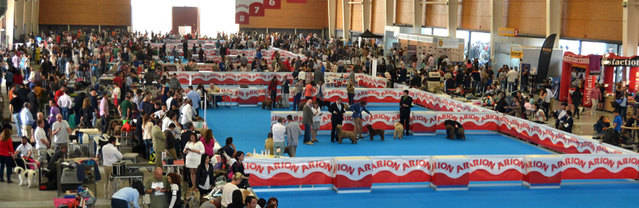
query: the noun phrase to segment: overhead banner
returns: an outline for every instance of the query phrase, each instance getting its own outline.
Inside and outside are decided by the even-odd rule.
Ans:
[[[625,67],[639,67],[639,56],[627,57],[612,57],[608,56],[610,57],[604,57],[602,64],[605,66],[613,66],[618,67],[616,66]]]
[[[536,82],[539,83],[543,82],[547,77],[548,75],[550,61],[556,37],[556,34],[550,34],[552,35],[548,36],[544,42],[540,52],[538,66],[537,74],[536,78]]]

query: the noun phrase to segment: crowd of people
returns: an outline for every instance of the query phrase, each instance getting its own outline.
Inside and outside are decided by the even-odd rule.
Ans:
[[[116,136],[127,135],[119,139],[130,139],[136,152],[158,167],[176,160],[184,160],[187,173],[182,176],[171,174],[165,175],[160,167],[154,171],[154,177],[143,186],[143,193],[136,187],[120,190],[113,195],[114,205],[132,201],[134,195],[151,194],[151,207],[179,207],[182,202],[172,196],[181,196],[181,186],[172,186],[183,181],[190,187],[186,191],[198,191],[202,196],[212,191],[218,178],[222,177],[235,187],[226,187],[221,203],[223,207],[241,207],[259,200],[254,198],[237,201],[235,189],[249,187],[243,164],[245,154],[234,147],[232,137],[226,138],[224,146],[215,152],[216,140],[211,129],[196,129],[194,123],[202,120],[197,113],[208,90],[219,90],[213,85],[206,89],[203,85],[183,87],[175,75],[168,75],[161,63],[186,60],[189,66],[196,62],[211,62],[204,57],[204,46],[195,44],[190,48],[185,40],[180,54],[175,47],[167,49],[166,40],[178,38],[170,35],[132,33],[120,31],[80,31],[76,33],[66,32],[44,34],[37,37],[32,36],[23,44],[13,50],[0,51],[0,70],[5,81],[11,121],[3,123],[0,135],[0,180],[11,182],[11,167],[17,164],[27,168],[27,163],[46,163],[49,170],[54,169],[51,165],[63,158],[77,128],[95,128],[112,136],[102,148],[103,165],[108,176],[114,162],[123,159],[116,146]],[[494,72],[489,63],[484,66],[476,60],[457,64],[453,63],[445,56],[438,57],[428,54],[409,55],[404,49],[391,49],[387,57],[377,45],[368,42],[355,46],[333,39],[323,39],[314,34],[277,34],[239,33],[228,35],[220,34],[215,44],[221,58],[215,65],[218,71],[280,71],[291,72],[294,79],[280,82],[274,78],[267,87],[271,103],[270,108],[282,107],[302,111],[301,125],[290,115],[272,125],[265,147],[268,153],[279,156],[285,153],[295,157],[299,137],[303,135],[304,145],[316,143],[323,107],[331,114],[331,142],[341,141],[338,130],[346,111],[352,111],[356,139],[362,138],[363,111],[369,114],[365,101],[355,101],[355,73],[369,73],[372,69],[373,60],[378,60],[377,72],[388,80],[387,87],[403,84],[415,88],[426,89],[429,72],[438,72],[443,78],[444,92],[452,95],[481,98],[482,104],[497,111],[543,123],[552,116],[556,119],[555,127],[571,133],[575,118],[582,114],[583,80],[576,82],[568,103],[551,113],[551,101],[556,97],[551,84],[530,85],[528,80],[534,78],[526,71],[521,72],[516,68],[504,66]],[[352,72],[346,83],[348,102],[328,102],[322,96],[329,80],[325,80],[325,72]],[[628,96],[624,87],[617,87],[616,115],[612,129],[621,135],[621,125],[632,125],[639,116],[627,116]],[[409,117],[412,99],[405,90],[399,105],[401,123],[406,135],[410,135]],[[280,58],[277,51],[269,61],[260,52],[268,47],[275,47],[301,54],[293,58]],[[246,56],[227,56],[228,49],[256,49],[256,56],[251,63]],[[608,119],[602,116],[595,127],[598,133],[605,136],[610,126]],[[603,91],[592,90],[593,105],[598,108],[603,102]],[[463,138],[463,128],[455,123],[450,123],[452,135]],[[15,134],[22,140],[20,147],[14,149],[11,137]],[[604,141],[619,144],[617,137],[612,137],[612,131]],[[103,77],[112,77],[112,83],[101,83]],[[49,181],[57,181],[55,173],[49,173]],[[165,43],[159,48],[152,48],[150,43]],[[293,105],[289,106],[288,95],[293,96]],[[217,174],[217,170],[224,170],[226,174]]]
[[[211,129],[195,129],[194,122],[202,121],[197,113],[207,89],[202,86],[192,87],[182,87],[176,76],[169,76],[161,66],[162,60],[153,57],[157,51],[151,50],[149,43],[153,41],[161,41],[169,36],[146,35],[119,31],[80,31],[76,33],[64,32],[43,34],[37,37],[30,37],[27,42],[12,50],[1,51],[0,68],[7,87],[6,94],[11,119],[3,123],[0,144],[0,175],[3,181],[11,182],[12,167],[19,165],[25,168],[36,168],[25,165],[34,162],[43,165],[49,187],[55,187],[58,177],[54,165],[68,157],[69,144],[81,139],[78,128],[95,128],[109,136],[101,147],[101,164],[109,180],[114,163],[124,158],[116,145],[131,144],[136,153],[158,167],[179,160],[184,160],[187,173],[182,176],[172,174],[164,175],[161,168],[155,170],[155,179],[166,177],[167,184],[150,182],[144,185],[144,192],[136,193],[140,196],[146,193],[151,195],[151,207],[182,207],[182,192],[197,192],[203,197],[214,189],[218,180],[228,181],[231,185],[237,174],[240,182],[235,185],[242,189],[250,188],[242,163],[245,153],[236,150],[231,137],[226,139],[226,144],[215,152],[216,140]],[[121,190],[112,195],[114,207],[122,206],[123,202],[131,202],[137,188]],[[224,193],[222,207],[244,207],[245,201],[238,202],[230,193]],[[231,48],[250,47],[237,38],[228,38],[225,43]],[[14,149],[12,139],[14,135],[23,138],[20,147]],[[246,201],[248,207],[254,207],[258,199]],[[188,190],[180,190],[181,180],[187,185]],[[103,82],[105,77],[110,77],[111,82]],[[277,207],[277,201],[273,202],[269,207]]]

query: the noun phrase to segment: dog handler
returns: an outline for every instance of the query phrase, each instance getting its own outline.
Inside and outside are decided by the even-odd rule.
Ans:
[[[413,100],[409,95],[409,91],[404,89],[402,97],[400,99],[400,122],[403,126],[404,127],[405,135],[410,135],[409,131],[410,127],[409,128],[410,118],[410,114]]]

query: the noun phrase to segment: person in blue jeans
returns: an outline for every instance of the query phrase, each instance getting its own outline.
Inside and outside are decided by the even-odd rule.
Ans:
[[[22,125],[20,118],[20,111],[23,106],[22,107],[23,104],[21,98],[18,98],[14,91],[13,97],[10,101],[10,110],[12,113],[12,118],[15,123],[16,128],[19,129],[23,126]],[[18,129],[17,134],[19,137],[23,136],[21,130],[20,132]]]
[[[354,105],[350,106],[350,111],[353,111],[352,115],[354,123],[355,130],[355,134],[360,138],[364,138],[363,137],[361,133],[362,129],[362,111],[363,111],[370,115],[370,113],[366,108],[366,101],[361,101],[361,102],[353,104]]]

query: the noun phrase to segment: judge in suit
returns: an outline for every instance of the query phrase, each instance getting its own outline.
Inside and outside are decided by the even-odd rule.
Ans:
[[[409,127],[410,120],[410,116],[413,99],[409,96],[409,91],[404,89],[402,97],[400,99],[400,122],[403,126],[405,131],[405,135],[410,135],[410,125]]]
[[[331,133],[331,142],[333,142],[337,141],[337,128],[336,130],[337,125],[341,125],[343,121],[343,116],[345,112],[345,108],[346,108],[342,100],[338,99],[337,101],[332,103],[329,107],[329,111],[331,114],[331,126],[332,124]]]

